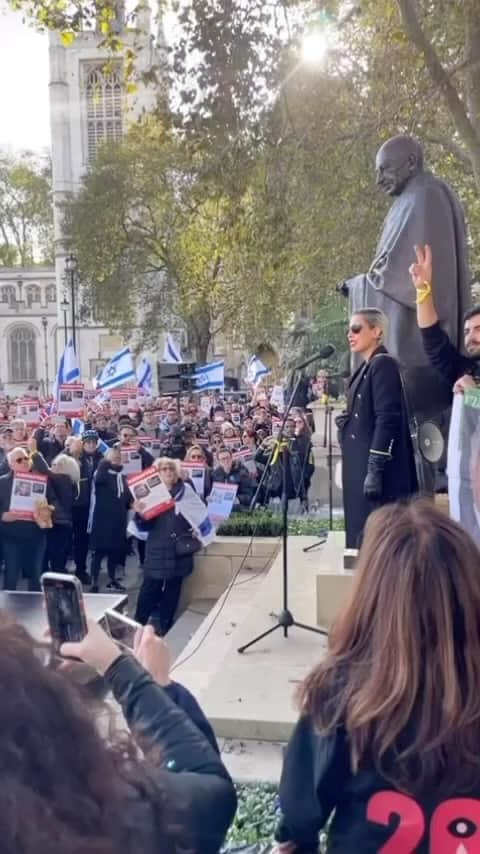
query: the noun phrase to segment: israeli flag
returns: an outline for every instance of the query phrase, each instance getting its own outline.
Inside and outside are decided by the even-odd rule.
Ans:
[[[170,333],[168,333],[166,339],[164,347],[163,358],[163,362],[172,363],[182,363],[182,358],[181,354]]]
[[[85,425],[84,421],[78,418],[73,418],[71,423],[72,425],[72,434],[75,436],[82,436],[85,429]]]
[[[258,384],[263,376],[269,375],[271,372],[256,355],[252,355],[249,360],[247,368],[247,381],[254,385]]]
[[[153,370],[152,365],[148,359],[142,357],[142,359],[136,370],[137,382],[137,387],[144,390],[148,395],[152,395],[153,377]]]
[[[224,385],[224,361],[219,361],[217,362],[210,363],[197,369],[196,373],[192,375],[196,385],[196,390],[200,391],[204,391],[212,389],[223,389]]]
[[[73,340],[70,339],[60,359],[57,375],[54,384],[53,392],[55,399],[58,395],[58,388],[62,385],[78,382],[80,379],[80,372],[76,355],[73,344]]]
[[[115,354],[103,369],[97,381],[97,388],[102,391],[112,389],[123,385],[132,380],[136,381],[136,375],[131,350],[127,347]]]

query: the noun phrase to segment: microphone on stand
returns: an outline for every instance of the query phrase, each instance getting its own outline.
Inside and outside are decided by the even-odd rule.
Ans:
[[[335,347],[329,344],[327,344],[317,353],[304,361],[294,366],[292,370],[295,371],[303,370],[306,367],[312,363],[319,360],[323,360],[328,358],[335,353]]]

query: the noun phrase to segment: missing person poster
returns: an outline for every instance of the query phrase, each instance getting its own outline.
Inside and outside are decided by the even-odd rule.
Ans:
[[[234,461],[240,462],[247,470],[251,476],[257,476],[257,470],[253,452],[250,448],[245,448],[238,451],[233,454]]]
[[[57,407],[58,413],[71,417],[82,417],[85,405],[85,389],[83,384],[67,384],[65,385],[60,385],[58,391],[58,398]]]
[[[163,443],[161,439],[155,437],[149,436],[143,436],[139,437],[143,447],[156,459],[162,455]]]
[[[208,500],[208,514],[215,526],[217,527],[230,516],[234,505],[238,488],[237,484],[214,483]]]
[[[455,393],[453,403],[449,434],[447,467],[450,514],[472,537],[480,547],[480,389],[468,389],[464,395]]]
[[[11,497],[9,510],[17,515],[19,519],[33,520],[35,516],[35,512],[39,502],[45,501],[46,495],[47,477],[42,475],[24,473],[13,476]]]
[[[115,389],[110,393],[111,397],[111,401],[113,409],[117,409],[119,415],[127,415],[129,408],[129,401],[128,394],[124,388],[119,390]]]
[[[140,454],[137,448],[133,446],[122,446],[120,449],[123,468],[123,474],[127,476],[136,474],[142,471],[142,462]]]
[[[129,488],[136,503],[137,501],[138,511],[142,517],[148,520],[154,518],[175,506],[175,501],[171,496],[165,484],[161,481],[158,469],[153,465],[139,474],[133,475],[127,477]]]
[[[205,496],[205,471],[206,471],[204,463],[192,461],[186,461],[182,463],[182,468],[192,483],[193,486],[197,495],[204,499]]]
[[[17,403],[17,417],[25,421],[26,424],[32,426],[36,426],[40,424],[40,407],[38,398],[33,398],[23,397]]]

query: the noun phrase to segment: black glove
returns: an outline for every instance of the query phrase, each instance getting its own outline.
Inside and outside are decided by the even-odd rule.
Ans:
[[[384,468],[389,456],[380,454],[370,453],[368,459],[367,474],[364,481],[363,490],[364,496],[369,499],[373,500],[381,498],[383,493],[383,476]]]

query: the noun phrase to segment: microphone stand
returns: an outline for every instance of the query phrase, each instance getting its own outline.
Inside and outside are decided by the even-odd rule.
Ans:
[[[289,607],[288,568],[288,505],[287,482],[287,468],[289,461],[288,441],[284,436],[285,425],[292,407],[301,379],[301,372],[299,372],[283,416],[276,442],[276,447],[272,447],[269,458],[251,505],[255,505],[259,493],[273,464],[281,452],[282,458],[282,581],[283,603],[282,611],[276,617],[277,623],[237,649],[242,654],[249,648],[276,631],[282,628],[284,637],[288,639],[288,630],[293,627],[323,635],[328,635],[327,631],[321,628],[307,625],[296,621]]]

